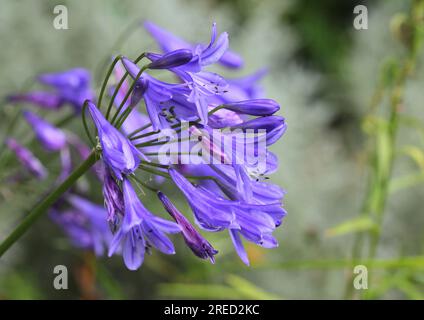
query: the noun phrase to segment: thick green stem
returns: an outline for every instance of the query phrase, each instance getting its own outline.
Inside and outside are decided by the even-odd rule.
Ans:
[[[22,236],[33,224],[37,219],[47,212],[50,207],[87,171],[94,165],[97,160],[96,153],[94,150],[85,161],[77,168],[53,191],[47,196],[37,205],[33,208],[30,212],[14,230],[0,245],[0,257],[18,240],[22,237]]]

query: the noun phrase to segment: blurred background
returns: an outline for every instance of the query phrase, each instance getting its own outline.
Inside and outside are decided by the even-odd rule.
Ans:
[[[22,1],[0,0],[0,97],[21,90],[37,73],[59,71],[78,66],[92,70],[97,88],[105,72],[104,59],[118,52],[133,58],[143,51],[157,49],[152,39],[136,22],[147,19],[190,41],[208,42],[211,22],[217,21],[219,31],[229,31],[230,48],[245,57],[245,67],[235,75],[246,75],[264,66],[270,69],[262,83],[268,96],[281,104],[280,114],[287,119],[288,132],[273,148],[280,158],[280,169],[271,179],[287,190],[285,204],[288,214],[281,228],[275,232],[281,246],[270,251],[248,244],[252,265],[248,268],[239,260],[226,234],[207,234],[208,239],[220,252],[214,265],[193,256],[180,237],[175,237],[177,254],[169,257],[155,251],[137,272],[128,272],[119,256],[111,258],[95,258],[92,254],[74,248],[59,228],[44,216],[0,261],[0,298],[11,299],[163,299],[167,298],[270,299],[337,299],[350,297],[352,266],[345,262],[351,258],[355,237],[370,230],[367,220],[357,220],[367,195],[370,172],[369,153],[373,150],[370,109],[376,98],[384,111],[390,100],[381,95],[390,90],[391,66],[400,64],[407,51],[400,26],[413,1],[385,0],[376,1],[236,0],[84,1]],[[399,147],[380,231],[380,239],[375,258],[369,265],[369,288],[363,298],[423,299],[424,295],[424,220],[422,200],[424,195],[424,125],[423,98],[424,74],[421,54],[417,58],[416,69],[405,85],[402,112],[406,119],[399,129],[397,143]],[[4,238],[53,181],[5,184],[4,176],[20,168],[13,160],[0,168],[0,239]],[[69,290],[53,289],[53,267],[60,264],[69,269]],[[58,3],[68,7],[69,30],[53,29],[53,9]],[[353,7],[364,3],[368,9],[368,30],[356,30],[353,26]],[[0,132],[1,138],[14,115],[13,106],[0,109]],[[38,152],[40,157],[59,172],[58,160]],[[93,199],[102,204],[101,190],[99,184],[90,190]],[[28,134],[28,128],[17,123],[16,136]],[[70,126],[84,134],[77,118]],[[155,201],[148,207],[164,212]],[[188,208],[182,198],[178,207]],[[229,71],[217,70],[225,75]],[[122,37],[126,29],[129,35]]]

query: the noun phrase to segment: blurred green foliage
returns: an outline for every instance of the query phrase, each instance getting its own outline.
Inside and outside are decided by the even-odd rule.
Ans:
[[[219,0],[105,1],[95,0],[82,4],[75,1],[7,1],[2,2],[0,13],[0,39],[7,44],[0,51],[0,96],[27,88],[36,73],[81,66],[90,69],[99,81],[105,72],[104,63],[110,55],[120,53],[133,57],[146,49],[154,50],[153,43],[142,29],[134,26],[139,19],[149,19],[191,40],[208,39],[210,22],[217,21],[219,30],[229,30],[231,48],[243,54],[247,60],[245,74],[265,65],[271,69],[264,85],[269,96],[279,101],[289,125],[288,133],[274,149],[282,161],[279,171],[272,179],[287,189],[286,205],[289,215],[277,233],[281,247],[268,251],[248,245],[252,265],[249,269],[239,261],[226,234],[208,234],[207,238],[220,252],[214,266],[193,256],[180,238],[175,237],[177,255],[168,257],[155,252],[147,258],[142,268],[136,272],[126,270],[120,258],[96,258],[71,246],[62,232],[45,217],[0,261],[0,297],[9,299],[80,298],[87,299],[158,298],[285,299],[296,298],[390,298],[423,299],[424,285],[423,229],[424,219],[421,201],[424,190],[424,169],[423,56],[420,43],[422,36],[421,1],[374,1],[369,3],[369,30],[357,31],[352,26],[354,1],[258,0],[237,1]],[[51,179],[41,184],[30,180],[20,184],[5,183],[6,178],[20,169],[11,155],[0,158],[0,240],[4,237],[49,187],[59,170],[58,159],[33,146],[35,152],[52,171]],[[25,140],[31,135],[20,119],[15,106],[1,105],[0,138],[13,127],[13,135]],[[352,291],[352,270],[357,263],[369,267],[369,289],[363,292]],[[52,10],[56,3],[68,6],[70,30],[57,31],[52,26]],[[69,290],[57,291],[52,287],[53,267],[58,264],[67,265],[70,271]],[[86,178],[92,200],[102,204],[100,185]],[[163,211],[147,194],[143,200],[147,206],[165,216]],[[66,126],[77,132],[83,132],[79,118]],[[188,205],[180,198],[177,206],[188,213]],[[49,118],[56,121],[63,115],[49,114]],[[413,70],[408,69],[413,59]]]

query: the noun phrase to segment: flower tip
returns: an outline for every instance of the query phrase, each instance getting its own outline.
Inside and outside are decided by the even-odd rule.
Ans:
[[[85,99],[83,103],[83,104],[90,105],[94,105],[94,103],[89,99]]]
[[[174,68],[188,63],[192,60],[193,56],[192,50],[186,49],[177,49],[177,50],[169,52],[163,55],[159,55],[151,53],[147,54],[147,57],[152,61],[149,65],[149,69],[165,69]]]
[[[131,76],[131,77],[136,78],[140,70],[138,66],[132,61],[124,56],[121,59],[122,63],[124,66],[126,70]]]
[[[109,248],[108,252],[108,256],[109,258],[112,257],[116,249],[117,248]]]
[[[144,20],[143,22],[142,20],[142,24],[144,28],[148,31],[151,31],[149,30],[156,27],[156,25],[154,23],[148,20]]]
[[[165,198],[165,195],[159,190],[158,192],[157,190],[157,195],[159,199],[163,202]]]

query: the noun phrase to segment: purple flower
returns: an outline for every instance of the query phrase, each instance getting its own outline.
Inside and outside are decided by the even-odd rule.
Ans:
[[[23,114],[28,123],[29,123],[34,131],[37,138],[43,146],[43,147],[49,151],[57,151],[63,148],[66,144],[66,136],[64,132],[58,128],[55,127],[51,124],[30,111],[24,111]]]
[[[224,187],[227,192],[230,193],[232,198],[245,201],[246,203],[257,204],[263,204],[280,202],[281,204],[285,193],[279,186],[269,183],[250,178],[246,179],[246,174],[237,170],[233,167],[226,165],[215,165],[213,169],[212,168],[208,174],[216,177],[221,182],[221,186]]]
[[[76,111],[81,111],[84,101],[93,99],[93,93],[90,87],[91,77],[89,72],[82,68],[75,68],[62,72],[42,74],[38,76],[38,80],[42,83],[53,87],[56,91],[57,96],[61,98],[65,102],[70,103]]]
[[[217,74],[205,71],[200,71],[195,73],[189,71],[179,70],[175,71],[188,85],[192,92],[186,100],[196,105],[197,112],[202,124],[207,124],[208,120],[208,112],[209,102],[212,97],[221,95],[227,91],[228,85],[224,78]]]
[[[187,42],[181,39],[167,31],[152,23],[153,22],[145,21],[144,26],[165,53],[176,50],[185,48],[186,49],[190,49],[196,51],[199,45],[194,45]],[[219,62],[223,65],[230,68],[240,68],[243,64],[243,59],[237,54],[226,49],[219,59]]]
[[[210,42],[207,46],[202,44],[196,45],[193,49],[193,58],[190,65],[185,65],[180,68],[186,71],[197,72],[201,71],[202,67],[204,67],[218,62],[227,50],[229,45],[228,34],[225,32],[219,35],[217,39],[217,34],[216,23],[213,23],[211,33],[211,37]]]
[[[260,99],[265,97],[264,91],[261,85],[258,84],[258,81],[264,77],[268,71],[265,69],[261,69],[253,74],[239,78],[227,79],[228,86],[227,91],[223,94],[216,97],[219,103],[224,103],[235,102],[252,99]]]
[[[92,102],[88,102],[88,106],[90,114],[94,122],[98,132],[98,135],[102,150],[103,161],[110,167],[117,179],[122,180],[123,178],[122,174],[131,174],[138,168],[140,161],[140,157],[143,157],[142,153],[125,137],[114,127],[108,122],[97,108]]]
[[[81,111],[84,101],[88,99],[93,100],[93,93],[90,87],[91,78],[89,73],[87,70],[80,68],[75,68],[67,71],[55,73],[42,74],[37,77],[38,81],[53,88],[51,91],[36,91],[25,93],[11,95],[7,97],[8,101],[15,102],[26,102],[50,110],[57,110],[67,103],[73,106],[74,110],[78,112]]]
[[[174,219],[180,227],[185,241],[187,245],[192,251],[195,255],[203,259],[209,259],[213,264],[215,261],[214,256],[218,253],[206,239],[202,237],[198,231],[192,226],[188,219],[184,217],[166,196],[162,192],[158,192],[158,197],[162,202],[165,208],[168,212]]]
[[[55,93],[40,91],[36,91],[32,92],[7,96],[7,100],[11,102],[25,102],[33,104],[45,109],[54,110],[58,109],[63,105],[64,101],[62,98]]]
[[[193,56],[191,50],[185,49],[180,49],[173,51],[160,55],[152,53],[148,53],[146,56],[153,62],[148,65],[149,69],[168,69],[178,67],[187,63],[190,62]]]
[[[78,196],[71,195],[67,197],[67,199],[73,207],[63,212],[55,210],[49,214],[55,223],[59,224],[76,247],[93,250],[97,256],[102,255],[112,239],[112,235],[105,220],[106,212],[104,208]]]
[[[281,220],[286,213],[279,201],[271,202],[264,204],[250,204],[243,201],[229,200],[224,198],[218,187],[207,189],[201,186],[195,187],[182,175],[174,169],[170,169],[169,173],[174,182],[184,194],[192,209],[198,224],[204,229],[210,231],[220,231],[228,228],[237,252],[244,263],[249,263],[239,235],[243,235],[247,240],[267,248],[272,248],[278,246],[276,239],[272,235],[273,231],[281,224]]]
[[[175,120],[168,118],[164,111],[173,107],[173,117],[189,120],[195,118],[196,105],[190,102],[189,99],[191,92],[187,85],[183,84],[170,84],[158,80],[145,73],[143,73],[138,81],[145,81],[147,88],[144,93],[143,97],[146,105],[146,109],[151,121],[153,130],[156,131],[162,128],[166,128]],[[135,79],[140,70],[136,64],[124,57],[122,60],[124,66],[131,76]]]
[[[236,125],[231,128],[236,129],[238,128],[244,130],[242,131],[251,130],[255,131],[262,130],[266,130],[266,137],[267,145],[271,145],[278,141],[285,132],[287,128],[287,126],[284,118],[279,116],[268,116],[266,117],[261,117],[250,120]]]
[[[119,230],[115,235],[112,241],[109,251],[109,257],[122,245],[122,251],[124,262],[128,269],[135,270],[139,268],[143,262],[144,258],[144,254],[147,246],[153,246],[165,254],[174,254],[175,250],[172,243],[164,233],[176,233],[181,231],[179,226],[174,223],[155,216],[145,208],[139,199],[128,179],[124,178],[123,183],[123,192],[125,211],[121,226]]]
[[[235,216],[232,207],[233,203],[232,202],[221,197],[211,197],[200,189],[194,186],[182,175],[174,169],[170,169],[169,173],[173,181],[185,196],[192,210],[196,220],[196,223],[203,229],[209,231],[220,231],[235,225]]]
[[[37,178],[41,180],[47,178],[47,172],[45,168],[37,158],[26,148],[19,144],[16,140],[12,138],[8,138],[5,142],[8,148],[14,152],[17,158],[24,167],[32,174]]]
[[[279,110],[280,108],[279,104],[275,100],[269,99],[250,99],[252,100],[247,100],[235,102],[226,103],[224,108],[240,113],[257,116],[268,116],[273,114]]]
[[[115,179],[112,175],[109,168],[105,166],[103,166],[102,174],[103,178],[103,193],[105,206],[107,210],[108,214],[107,219],[109,221],[112,231],[115,232],[117,227],[116,225],[120,219],[120,216],[123,216],[124,212],[124,205],[122,192]]]
[[[211,38],[209,45],[200,44],[192,47],[193,58],[191,62],[171,69],[175,73],[186,83],[191,90],[190,94],[187,98],[188,102],[193,103],[196,107],[199,118],[203,124],[207,124],[208,118],[207,114],[208,110],[208,103],[211,96],[221,95],[227,91],[228,85],[224,78],[217,74],[203,70],[203,68],[219,61],[228,49],[228,35],[225,31],[217,38],[216,24],[214,23],[212,27]],[[167,40],[168,35],[150,23],[145,24],[156,40]]]
[[[219,109],[219,110],[215,112],[209,116],[208,125],[212,128],[220,128],[231,127],[238,124],[243,123],[243,120],[242,115],[239,114],[230,110],[224,109]],[[213,107],[209,107],[209,111],[214,109]]]

